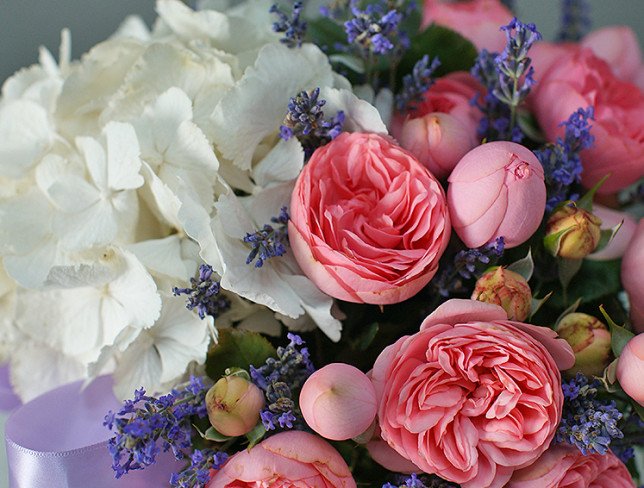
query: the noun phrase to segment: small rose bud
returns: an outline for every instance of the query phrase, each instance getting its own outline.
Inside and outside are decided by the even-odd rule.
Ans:
[[[551,254],[564,258],[573,259],[582,259],[594,251],[599,243],[601,235],[601,219],[589,212],[576,206],[566,205],[554,212],[548,219],[546,229],[546,237],[562,233],[557,242],[551,243],[546,239],[545,246]]]
[[[323,437],[333,440],[346,440],[360,435],[370,427],[376,415],[377,403],[375,389],[370,379],[362,372],[353,366],[342,363],[333,363],[322,368],[311,375],[302,387],[299,400],[302,414],[307,424],[316,432]]]
[[[482,275],[477,281],[471,298],[476,300],[501,306],[507,312],[509,320],[523,321],[528,317],[530,310],[532,297],[531,290],[526,280],[522,276],[517,273],[501,267],[493,267]]]
[[[617,363],[617,378],[624,391],[634,400],[644,407],[644,334],[639,334],[630,339],[622,351]]]
[[[206,404],[210,423],[218,432],[226,436],[239,436],[247,433],[254,428],[259,420],[260,413],[265,401],[262,391],[254,384],[240,376],[224,376],[206,393]]]
[[[587,376],[600,375],[609,362],[611,351],[611,335],[606,325],[595,317],[582,313],[570,313],[562,318],[557,327],[557,331],[560,337],[567,341],[575,353],[575,365],[566,373],[574,374],[580,372]]]

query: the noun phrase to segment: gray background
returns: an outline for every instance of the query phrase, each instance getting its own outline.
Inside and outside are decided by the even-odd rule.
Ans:
[[[57,56],[61,28],[68,27],[72,35],[73,56],[77,58],[93,45],[109,36],[127,14],[140,14],[150,26],[154,16],[154,0],[0,0],[0,80],[4,80],[19,68],[36,62],[40,44],[45,46]],[[644,0],[590,0],[595,27],[614,24],[627,24],[635,29],[640,39],[640,44],[644,47]],[[534,22],[547,40],[553,37],[559,25],[559,0],[516,0],[519,18],[525,22]],[[0,486],[6,487],[6,462],[4,457],[3,426],[6,416],[0,412]]]

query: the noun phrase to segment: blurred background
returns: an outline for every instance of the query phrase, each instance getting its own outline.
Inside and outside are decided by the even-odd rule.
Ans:
[[[112,34],[127,15],[139,14],[150,26],[155,16],[153,0],[0,0],[0,81],[4,80],[17,70],[37,61],[39,46],[44,45],[57,57],[61,29],[68,27],[72,35],[73,57],[77,58],[98,42]],[[618,24],[630,25],[636,32],[644,50],[644,0],[590,0],[594,27]],[[560,0],[515,0],[516,9],[520,19],[525,22],[534,22],[546,39],[552,39],[559,28],[560,18]],[[0,411],[0,488],[7,486],[5,453],[3,443],[4,435],[3,428],[6,415]]]
[[[154,18],[154,0],[0,0],[0,80],[4,80],[19,68],[36,62],[40,45],[44,45],[57,57],[61,29],[68,26],[72,35],[73,56],[77,58],[95,44],[109,36],[127,15],[138,13],[150,26]],[[626,24],[635,29],[644,48],[644,0],[590,0],[594,27],[615,24]],[[560,0],[514,0],[521,21],[535,23],[546,39],[552,39],[559,26]]]

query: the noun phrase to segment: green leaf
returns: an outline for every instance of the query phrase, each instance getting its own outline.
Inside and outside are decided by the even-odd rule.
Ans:
[[[378,323],[374,322],[369,325],[356,339],[356,348],[360,351],[365,351],[371,344],[379,331],[379,327]]]
[[[564,310],[559,316],[555,322],[554,329],[556,329],[560,321],[567,315],[575,312],[581,303],[582,299],[578,298],[575,302]]]
[[[552,296],[553,292],[551,290],[546,296],[541,299],[532,298],[531,303],[529,317],[532,318],[549,298]]]
[[[610,176],[610,174],[605,176],[596,184],[582,197],[576,203],[578,207],[592,213],[593,207],[593,200],[594,196],[597,191]]]
[[[266,359],[276,355],[274,347],[262,336],[258,333],[242,330],[227,328],[219,331],[219,343],[211,347],[208,353],[206,364],[206,374],[215,381],[225,374],[225,370],[229,368],[238,368],[249,371],[251,365],[258,367],[264,364]]]
[[[263,438],[267,431],[262,422],[260,422],[249,432],[245,435],[249,442],[248,450],[253,447]]]
[[[531,254],[531,250],[529,247],[526,257],[514,262],[507,267],[507,269],[516,273],[520,275],[528,282],[532,276],[534,269],[534,262]]]
[[[616,358],[619,357],[626,344],[636,335],[634,333],[616,324],[604,309],[603,305],[600,306],[600,311],[608,323],[611,334],[611,348]]]
[[[346,33],[341,25],[325,17],[321,16],[312,20],[307,20],[307,36],[309,40],[319,46],[328,48],[330,54],[338,52],[335,48],[335,44],[344,44],[346,41]]]
[[[613,239],[622,226],[625,220],[623,220],[613,227],[609,229],[605,229],[600,231],[600,239],[597,246],[593,252],[598,252],[607,247],[608,245]]]
[[[456,32],[448,28],[434,24],[432,24],[412,37],[410,47],[406,52],[399,65],[398,71],[401,82],[403,76],[412,72],[414,66],[424,55],[428,55],[430,60],[437,56],[440,60],[441,64],[435,73],[435,77],[456,71],[468,71],[474,64],[478,53],[473,44]]]
[[[578,272],[581,268],[583,261],[582,259],[574,259],[558,258],[558,274],[560,282],[565,291],[573,278]]]
[[[528,136],[532,140],[538,143],[544,143],[547,141],[545,137],[539,128],[538,123],[536,119],[530,112],[524,112],[519,114],[518,120],[518,124],[524,134]]]
[[[643,422],[644,420],[644,407],[640,405],[634,400],[631,402],[634,410],[638,415]]]
[[[549,234],[544,237],[543,242],[545,249],[552,255],[556,257],[560,249],[561,241],[565,234],[572,230],[572,227],[561,230],[554,234]]]
[[[225,442],[233,437],[226,436],[218,432],[215,428],[211,426],[203,433],[197,425],[193,424],[193,426],[197,431],[202,438],[208,440],[216,442]]]

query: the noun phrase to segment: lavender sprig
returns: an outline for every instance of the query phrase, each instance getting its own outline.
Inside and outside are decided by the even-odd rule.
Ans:
[[[557,40],[561,41],[578,42],[590,29],[592,25],[590,11],[590,5],[588,0],[562,0],[562,21],[560,30],[557,36]]]
[[[190,278],[191,288],[183,288],[173,287],[173,293],[175,296],[186,295],[188,296],[186,307],[189,311],[195,309],[202,320],[208,315],[216,318],[230,307],[230,301],[219,294],[221,290],[220,286],[220,282],[213,279],[213,270],[211,266],[207,264],[202,264],[199,268],[199,275],[197,279]]]
[[[422,474],[420,477],[413,472],[409,477],[399,476],[395,484],[391,483],[387,483],[382,486],[382,488],[454,488],[458,486],[435,475]]]
[[[281,11],[276,4],[272,5],[268,12],[278,15],[278,20],[272,25],[273,31],[280,33],[284,33],[284,37],[279,40],[290,48],[301,47],[306,33],[307,25],[305,21],[300,19],[302,8],[302,2],[297,0],[293,5],[290,17]]]
[[[315,370],[310,358],[308,349],[302,339],[297,335],[288,332],[289,344],[285,347],[278,347],[277,352],[278,359],[269,358],[264,365],[258,367],[250,366],[251,379],[258,387],[264,391],[267,401],[267,405],[260,414],[262,422],[268,431],[283,429],[291,429],[303,426],[303,421],[293,399],[295,393]]]
[[[507,40],[506,46],[502,53],[496,54],[482,50],[472,70],[472,74],[488,89],[482,104],[479,100],[475,102],[483,112],[485,116],[479,128],[480,134],[490,140],[511,140],[519,143],[524,137],[516,122],[518,108],[525,100],[535,82],[533,77],[534,69],[530,66],[531,60],[528,56],[529,48],[542,37],[534,24],[525,24],[514,18],[509,24],[500,28],[505,32]]]
[[[316,88],[310,92],[302,91],[297,96],[290,99],[288,106],[288,111],[283,123],[280,128],[280,137],[286,141],[295,136],[303,146],[307,159],[319,147],[331,141],[341,133],[345,117],[342,111],[337,112],[333,119],[325,119],[322,107],[326,104],[326,100],[319,98],[320,89]]]
[[[477,272],[479,272],[482,264],[486,266],[490,264],[492,260],[499,259],[503,254],[505,246],[504,237],[499,237],[492,243],[476,248],[472,248],[459,251],[455,256],[452,263],[448,263],[443,269],[440,275],[432,281],[433,286],[435,287],[441,296],[446,297],[453,293],[459,293],[463,291],[462,280],[469,280],[475,277]]]
[[[568,120],[560,125],[566,128],[564,138],[558,137],[555,144],[550,144],[534,152],[544,168],[545,181],[548,191],[548,197],[546,205],[546,210],[551,211],[560,203],[569,199],[576,200],[579,195],[570,195],[570,185],[578,183],[583,169],[580,154],[582,150],[592,147],[595,139],[590,132],[591,126],[589,121],[594,117],[593,108],[589,107],[585,109],[580,108],[570,116]]]
[[[414,66],[412,73],[405,75],[403,79],[403,87],[400,93],[396,97],[396,106],[399,111],[416,109],[416,103],[421,103],[424,99],[424,95],[434,83],[433,72],[442,64],[436,56],[430,64],[428,55],[424,55]]]
[[[288,226],[289,214],[285,206],[280,209],[280,215],[271,218],[271,222],[278,225],[274,226],[266,223],[263,228],[253,233],[247,233],[243,241],[251,246],[251,250],[246,260],[246,264],[250,264],[256,259],[255,268],[261,268],[266,260],[275,257],[283,256],[286,252],[286,247],[288,243]]]
[[[408,44],[408,38],[400,34],[399,25],[403,18],[403,14],[396,9],[389,9],[388,2],[383,1],[370,4],[363,10],[358,7],[358,2],[354,0],[349,6],[353,17],[344,23],[348,43],[358,46],[367,58],[371,53],[382,55],[392,52],[398,43]]]
[[[576,377],[567,382],[562,384],[564,399],[562,418],[555,437],[555,442],[571,444],[576,447],[585,455],[593,453],[606,454],[612,439],[618,439],[624,436],[617,423],[623,416],[617,409],[614,401],[607,402],[597,399],[598,387],[602,384],[597,380],[590,381],[583,374],[578,373]]]
[[[191,461],[190,465],[182,471],[171,475],[170,484],[172,487],[183,488],[204,488],[210,480],[210,469],[220,469],[229,457],[227,453],[210,449],[194,450],[190,457]]]
[[[125,401],[118,412],[109,411],[105,417],[103,425],[114,432],[114,436],[108,442],[108,449],[112,458],[112,468],[115,472],[115,477],[119,478],[130,471],[143,469],[155,463],[156,457],[161,451],[171,450],[177,459],[184,459],[192,447],[192,425],[190,417],[195,416],[201,418],[207,417],[205,400],[206,388],[200,378],[191,377],[190,382],[181,389],[174,389],[168,394],[158,398],[147,396],[143,388],[135,391],[134,399]]]

